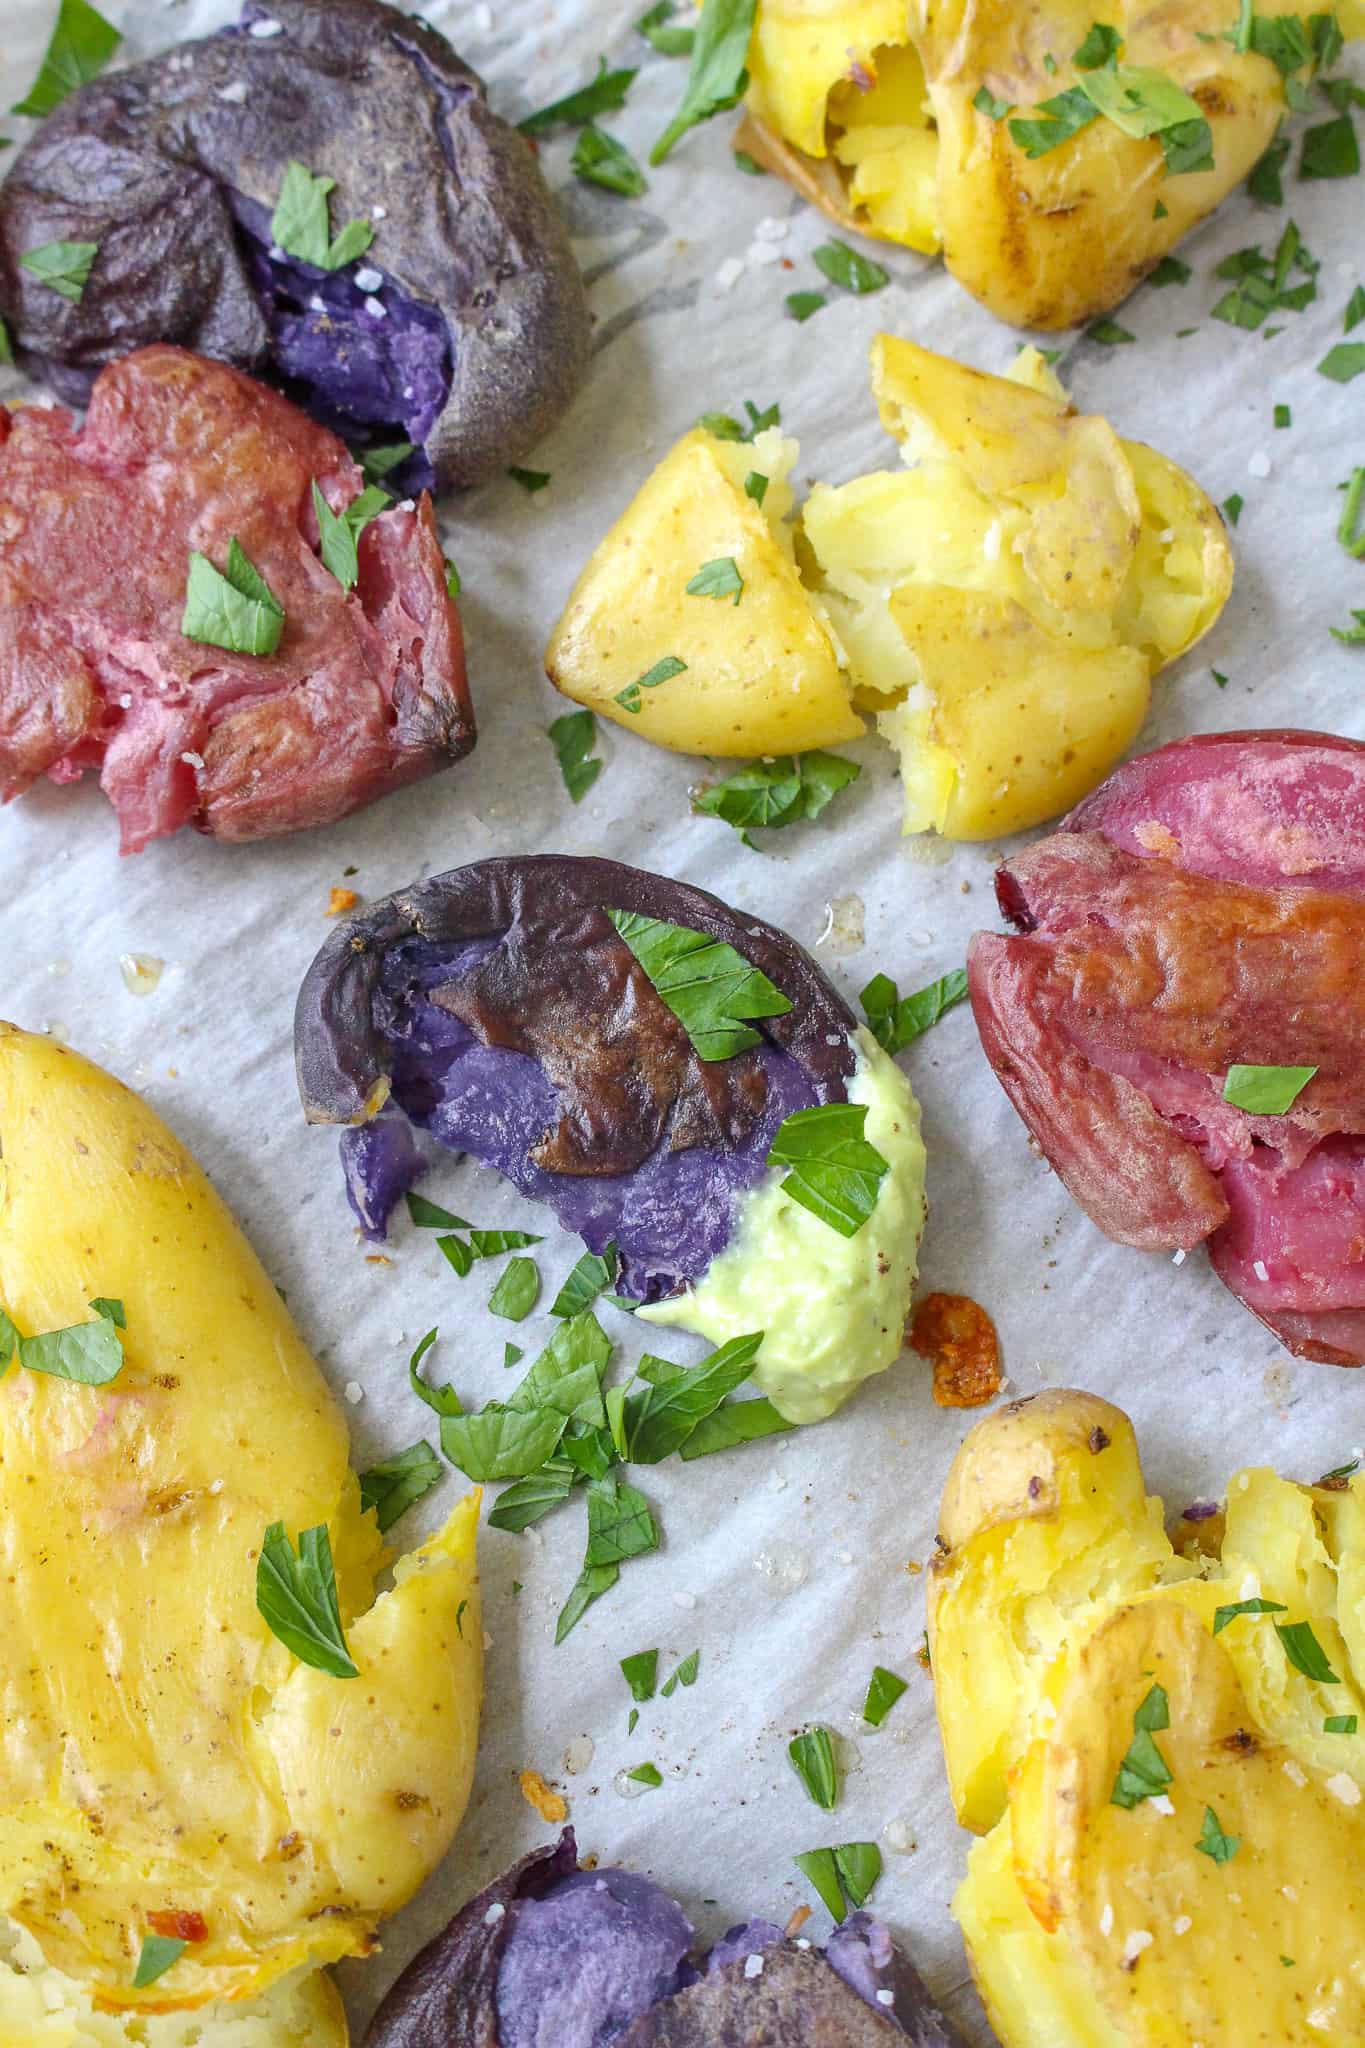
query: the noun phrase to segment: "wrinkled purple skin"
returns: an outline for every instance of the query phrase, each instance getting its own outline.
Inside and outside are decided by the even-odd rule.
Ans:
[[[430,26],[376,0],[282,0],[246,11],[242,26],[93,81],[68,96],[19,155],[0,190],[0,308],[25,366],[80,405],[101,365],[151,341],[173,342],[275,381],[319,420],[356,445],[412,440],[420,453],[389,478],[400,488],[469,486],[494,474],[541,438],[570,402],[586,367],[590,315],[567,235],[527,141],[488,110],[481,81]],[[332,229],[379,211],[374,242],[357,264],[333,273],[270,251],[269,223],[289,159],[337,182],[330,199]],[[97,242],[99,254],[78,305],[19,267],[23,251],[54,240]],[[378,270],[384,282],[372,296],[355,285],[356,268]],[[279,22],[282,32],[262,39],[245,31],[252,20]]]
[[[866,1913],[855,1914],[834,1932],[823,1954],[810,1944],[788,1941],[774,1924],[756,1920],[732,1929],[695,1968],[687,1958],[692,1929],[676,1904],[652,1881],[620,1870],[577,1871],[573,1831],[567,1829],[554,1849],[536,1853],[476,1897],[400,1976],[372,2023],[364,2048],[656,2048],[895,2048],[962,2048],[961,2038],[935,2006],[913,1966],[898,1954],[887,1929]]]
[[[736,913],[703,891],[609,862],[552,855],[484,862],[426,882],[338,925],[310,969],[295,1014],[300,1091],[309,1120],[361,1123],[383,1075],[391,1078],[393,1102],[445,1146],[493,1166],[600,1254],[614,1241],[623,1260],[616,1291],[636,1300],[655,1301],[698,1279],[732,1234],[740,1195],[763,1178],[772,1137],[787,1114],[818,1103],[843,1100],[854,1065],[853,1017],[812,960],[784,933]],[[722,1065],[737,1099],[747,1085],[761,1106],[729,1100],[729,1141],[710,1145],[679,1136],[684,1094],[697,1083],[697,1063],[680,1028],[600,914],[603,906],[636,911],[724,939],[760,968],[794,1004],[791,1013],[761,1021],[761,1046]],[[498,968],[571,991],[554,1026],[571,1045],[591,1114],[601,1092],[592,1072],[599,1046],[648,1042],[651,1060],[677,1062],[665,1078],[681,1089],[660,1141],[635,1163],[620,1112],[604,1112],[575,1171],[550,1171],[531,1156],[564,1111],[562,1094],[533,1056],[488,1042],[434,999]],[[342,1137],[348,1187],[362,1225],[374,1232],[402,1191],[409,1158],[388,1118],[362,1161],[354,1131]],[[595,983],[581,974],[591,939],[621,980],[613,994],[594,1002]],[[702,1076],[709,1087],[719,1086],[715,1064]]]

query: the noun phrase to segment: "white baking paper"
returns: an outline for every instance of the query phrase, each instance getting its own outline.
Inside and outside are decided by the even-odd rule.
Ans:
[[[96,787],[39,787],[0,818],[5,1014],[61,1036],[144,1091],[192,1146],[252,1235],[337,1388],[364,1389],[349,1414],[359,1466],[434,1430],[405,1383],[409,1348],[434,1323],[443,1337],[429,1365],[472,1403],[505,1393],[502,1325],[483,1310],[496,1267],[458,1281],[426,1235],[398,1225],[387,1264],[368,1260],[343,1199],[332,1133],[304,1128],[294,1087],[290,1020],[300,978],[325,935],[329,888],[345,881],[368,897],[484,855],[537,849],[613,856],[706,886],[790,929],[851,999],[877,969],[911,989],[960,963],[971,930],[995,925],[991,848],[903,842],[892,753],[873,738],[850,750],[865,772],[824,821],[767,838],[761,855],[687,805],[703,767],[600,726],[605,773],[577,809],[564,793],[544,728],[565,707],[542,678],[542,649],[583,560],[655,462],[702,411],[775,401],[802,443],[801,478],[837,481],[894,460],[867,387],[867,345],[883,327],[1000,371],[1019,343],[932,263],[881,248],[892,286],[864,300],[839,293],[805,326],[784,316],[785,293],[822,284],[810,258],[829,228],[777,181],[734,171],[725,116],[689,135],[636,202],[576,182],[560,137],[541,156],[574,230],[598,325],[593,371],[570,416],[532,459],[554,479],[537,497],[503,480],[442,507],[445,537],[464,579],[463,611],[481,738],[470,761],[329,830],[242,848],[185,834],[120,860],[113,815]],[[396,1972],[476,1886],[551,1833],[520,1796],[517,1773],[532,1766],[564,1791],[583,1850],[647,1870],[674,1888],[706,1936],[756,1910],[781,1921],[808,1896],[792,1855],[834,1841],[878,1839],[887,1865],[875,1901],[974,2040],[987,2040],[948,1905],[969,1845],[950,1815],[920,1643],[937,1500],[966,1418],[934,1408],[925,1367],[910,1355],[825,1426],[698,1463],[638,1472],[666,1536],[556,1649],[553,1622],[581,1561],[583,1507],[571,1504],[525,1538],[490,1530],[481,1541],[489,1653],[481,1756],[473,1806],[446,1865],[384,1933],[382,1955],[340,1973],[358,2032]],[[1119,316],[1138,339],[1118,348],[1066,336],[1060,369],[1080,403],[1189,466],[1217,500],[1242,493],[1237,589],[1217,632],[1159,684],[1144,747],[1192,731],[1288,723],[1365,737],[1365,657],[1328,636],[1365,597],[1365,570],[1337,546],[1338,484],[1365,455],[1365,383],[1344,389],[1315,374],[1365,268],[1365,181],[1288,185],[1283,213],[1238,196],[1180,252],[1195,270],[1186,286],[1140,290]],[[1291,1360],[1223,1290],[1198,1254],[1180,1266],[1106,1243],[1039,1160],[984,1061],[963,1008],[904,1056],[923,1104],[931,1167],[923,1285],[974,1295],[999,1322],[1012,1394],[1076,1382],[1124,1404],[1136,1419],[1151,1484],[1180,1506],[1250,1460],[1312,1477],[1365,1441],[1365,1402],[1357,1376]],[[514,118],[588,79],[599,55],[641,68],[626,109],[605,123],[642,159],[681,95],[685,70],[630,32],[645,0],[443,0],[425,11],[489,80],[494,104]],[[1215,262],[1245,244],[1273,242],[1291,212],[1321,264],[1318,302],[1270,339],[1211,321]],[[449,1163],[426,1191],[480,1223],[546,1229],[543,1305],[580,1248],[480,1169]],[[813,1807],[785,1758],[791,1733],[816,1720],[847,1734],[845,1791],[833,1816]],[[106,0],[136,56],[226,19],[226,5]],[[55,10],[52,0],[7,0],[0,35],[0,104],[27,85]],[[698,1684],[645,1707],[632,1739],[620,1657],[658,1645],[662,1673],[699,1646]],[[874,1663],[906,1675],[910,1690],[878,1733],[853,1730]],[[454,1473],[397,1532],[411,1542],[452,1505],[462,1482]],[[126,952],[165,960],[154,994],[130,994],[118,965]],[[626,1799],[618,1774],[650,1759],[664,1785]],[[511,1334],[531,1352],[553,1327],[543,1312]],[[694,1341],[651,1330],[649,1346],[694,1358]],[[632,1355],[629,1320],[603,1310],[623,1356]]]

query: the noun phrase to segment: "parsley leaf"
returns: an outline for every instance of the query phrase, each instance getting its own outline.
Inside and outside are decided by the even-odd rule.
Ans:
[[[908,1682],[884,1667],[876,1666],[873,1671],[862,1712],[862,1718],[872,1727],[880,1727],[890,1712],[908,1688]]]
[[[650,162],[656,165],[662,163],[688,129],[735,105],[748,87],[748,73],[745,67],[758,0],[709,0],[695,33],[689,74],[679,110],[650,153]]]
[[[440,1431],[442,1450],[449,1461],[476,1483],[523,1478],[544,1464],[557,1448],[569,1418],[548,1406],[527,1410],[491,1402],[477,1413],[443,1416]]]
[[[1104,346],[1121,346],[1135,343],[1136,337],[1132,332],[1110,318],[1101,318],[1091,323],[1086,332],[1087,338]]]
[[[871,294],[885,288],[890,282],[889,273],[881,266],[841,241],[832,239],[815,250],[812,255],[816,265],[831,282],[858,296]]]
[[[25,97],[11,108],[12,113],[38,119],[46,117],[73,91],[96,76],[105,68],[123,41],[122,35],[85,0],[61,0],[57,19],[37,76]]]
[[[596,722],[591,711],[581,710],[558,717],[546,731],[554,748],[566,790],[574,804],[579,803],[595,783],[605,764],[592,754],[597,742]]]
[[[1365,286],[1357,284],[1347,305],[1344,316],[1344,331],[1349,333],[1365,320]]]
[[[629,1687],[632,1699],[638,1703],[644,1703],[654,1699],[657,1683],[658,1652],[657,1648],[629,1656],[620,1661],[620,1669]]]
[[[1254,1598],[1216,1608],[1212,1633],[1216,1636],[1235,1619],[1245,1616],[1254,1616],[1287,1611],[1282,1603],[1259,1598]]]
[[[1343,113],[1330,122],[1311,128],[1304,134],[1299,175],[1303,180],[1335,180],[1357,175],[1361,167],[1360,149],[1353,122],[1349,113]]]
[[[543,1408],[562,1414],[567,1421],[600,1428],[606,1420],[601,1391],[602,1379],[611,1354],[611,1343],[592,1314],[584,1312],[563,1323],[519,1384],[508,1405],[514,1410],[532,1412]]]
[[[694,1650],[682,1659],[662,1688],[662,1697],[669,1699],[680,1686],[685,1689],[692,1687],[695,1683],[699,1674],[700,1658],[701,1653],[699,1648]]]
[[[26,250],[19,258],[20,267],[28,271],[51,289],[75,304],[80,303],[99,249],[99,243],[55,241]]]
[[[1284,201],[1282,174],[1291,150],[1289,137],[1278,136],[1254,166],[1247,180],[1247,188],[1251,195],[1264,204],[1282,205]]]
[[[1323,1726],[1325,1733],[1355,1735],[1358,1729],[1358,1717],[1354,1714],[1325,1717]]]
[[[687,594],[720,600],[732,596],[736,607],[740,602],[744,588],[744,582],[733,557],[722,557],[705,563],[685,586]]]
[[[605,912],[666,1005],[680,1021],[699,1057],[707,1061],[722,1060],[761,1042],[760,1035],[744,1021],[786,1014],[793,1006],[765,975],[727,944],[704,933],[631,912],[609,909]]]
[[[14,367],[14,358],[12,344],[5,321],[0,316],[0,365]]]
[[[844,1237],[854,1237],[872,1214],[889,1163],[864,1136],[868,1106],[832,1103],[794,1112],[779,1126],[768,1155],[768,1163],[793,1168],[781,1184],[782,1191]]]
[[[626,1773],[628,1780],[639,1783],[651,1789],[659,1789],[663,1783],[662,1774],[653,1762],[644,1762]]]
[[[489,1297],[488,1306],[490,1313],[514,1322],[523,1320],[534,1306],[540,1290],[540,1277],[535,1261],[524,1257],[513,1257],[503,1271]]]
[[[1310,1622],[1304,1621],[1291,1624],[1274,1623],[1275,1628],[1290,1664],[1310,1680],[1325,1684],[1339,1684],[1343,1681],[1335,1674]]]
[[[690,55],[694,46],[695,34],[694,29],[667,25],[676,11],[672,0],[659,0],[635,23],[636,30],[660,54],[671,56]]]
[[[1204,1854],[1217,1864],[1224,1864],[1232,1860],[1241,1845],[1241,1838],[1224,1834],[1212,1808],[1205,1807],[1201,1836],[1195,1846],[1197,1851]]]
[[[581,131],[571,159],[571,168],[580,179],[625,197],[638,197],[647,190],[646,180],[638,164],[627,148],[615,138],[589,121]]]
[[[586,1310],[615,1281],[618,1265],[617,1249],[613,1242],[601,1256],[588,1251],[581,1256],[560,1288],[550,1309],[552,1316],[571,1319]]]
[[[803,1731],[788,1744],[788,1756],[809,1797],[821,1810],[832,1811],[837,1804],[839,1792],[838,1774],[830,1731],[822,1726],[816,1726]]]
[[[1111,1803],[1130,1811],[1145,1800],[1163,1793],[1172,1780],[1172,1774],[1153,1738],[1154,1732],[1170,1727],[1167,1693],[1160,1685],[1153,1685],[1135,1712],[1133,1739],[1119,1769],[1110,1798]]]
[[[1333,637],[1343,644],[1350,645],[1365,645],[1365,609],[1352,610],[1352,616],[1357,623],[1352,627],[1340,628],[1334,627],[1330,629]]]
[[[1041,103],[1035,112],[1040,118],[1011,120],[1008,125],[1012,139],[1030,160],[1036,160],[1070,140],[1100,117],[1100,110],[1080,85]]]
[[[1235,1064],[1227,1072],[1222,1099],[1250,1114],[1267,1115],[1283,1115],[1288,1111],[1319,1070],[1316,1066],[1267,1066]]]
[[[558,125],[581,126],[591,123],[599,116],[623,107],[631,85],[638,74],[635,69],[609,70],[606,59],[601,56],[596,76],[590,83],[537,111],[518,124],[521,132],[531,136],[543,135]]]
[[[745,495],[761,508],[765,500],[770,478],[757,470],[747,472],[744,482]]]
[[[795,1865],[808,1880],[836,1923],[844,1919],[846,1910],[833,1850],[828,1847],[796,1855],[793,1860]]]
[[[783,1418],[765,1396],[724,1403],[700,1423],[680,1448],[680,1456],[685,1462],[790,1430],[796,1426]]]
[[[329,197],[337,182],[329,176],[314,175],[301,161],[289,160],[269,227],[272,243],[286,253],[321,270],[334,271],[352,263],[369,248],[376,232],[368,220],[351,220],[333,238],[330,230]]]
[[[341,1679],[360,1675],[347,1647],[341,1623],[329,1533],[325,1523],[299,1532],[297,1558],[281,1522],[272,1523],[265,1532],[257,1562],[256,1607],[274,1635],[303,1663]]]
[[[826,296],[818,291],[806,290],[792,293],[787,295],[784,302],[790,316],[799,323],[803,323],[827,304]]]
[[[763,1332],[732,1338],[695,1367],[679,1370],[662,1383],[648,1384],[645,1392],[628,1396],[625,1409],[625,1429],[629,1461],[642,1464],[658,1464],[683,1447],[693,1433],[751,1375]]]
[[[1365,343],[1340,343],[1335,345],[1317,366],[1319,374],[1339,384],[1347,384],[1365,373]]]
[[[315,480],[312,484],[312,499],[319,526],[321,559],[345,591],[351,591],[358,579],[358,540],[366,526],[392,501],[388,493],[377,485],[368,486],[338,514],[332,511]]]
[[[1241,513],[1244,508],[1244,498],[1239,494],[1233,494],[1223,504],[1221,509],[1228,524],[1234,528],[1239,524]]]
[[[386,1531],[413,1505],[438,1483],[442,1472],[440,1462],[430,1444],[422,1439],[387,1460],[381,1461],[359,1476],[362,1509],[374,1509],[380,1532]]]
[[[85,1385],[107,1385],[117,1377],[125,1361],[119,1331],[127,1326],[121,1303],[101,1298],[89,1304],[96,1312],[92,1321],[20,1338],[8,1316],[0,1312],[0,1369],[5,1369],[16,1353],[22,1368]]]
[[[419,1369],[422,1359],[437,1340],[438,1332],[434,1327],[421,1339],[411,1355],[409,1363],[409,1380],[412,1391],[439,1416],[458,1416],[463,1412],[462,1405],[450,1384],[440,1388],[432,1387],[422,1379]]]
[[[279,646],[285,623],[285,611],[234,536],[229,541],[225,574],[219,571],[202,553],[190,552],[185,604],[180,627],[183,636],[197,643],[215,646],[230,652],[259,656],[271,656]]]
[[[490,1526],[518,1533],[533,1525],[568,1498],[581,1474],[567,1458],[556,1456],[502,1491],[488,1517]]]
[[[971,101],[973,106],[978,112],[997,123],[1007,117],[1013,110],[1013,103],[998,99],[984,83]]]
[[[1346,484],[1343,512],[1338,528],[1338,538],[1342,547],[1356,559],[1365,558],[1365,524],[1362,520],[1362,506],[1365,502],[1365,466],[1358,466]]]
[[[638,1490],[610,1473],[589,1483],[587,1490],[588,1540],[584,1563],[589,1568],[618,1565],[658,1548],[659,1533],[647,1500]]]
[[[555,1639],[556,1646],[565,1640],[589,1607],[616,1584],[619,1577],[619,1566],[583,1567],[557,1620]]]
[[[833,1854],[835,1866],[852,1909],[859,1910],[864,1905],[882,1874],[883,1864],[879,1848],[873,1842],[855,1842],[834,1847]]]
[[[359,451],[357,455],[366,484],[376,484],[409,458],[415,451],[414,444],[405,441],[397,443],[370,447]]]
[[[144,1935],[131,1987],[139,1990],[147,1987],[158,1980],[170,1969],[189,1945],[185,1939],[154,1934]]]
[[[1123,45],[1123,38],[1119,30],[1110,25],[1097,22],[1093,24],[1081,45],[1074,53],[1073,62],[1078,70],[1089,71],[1116,64]]]
[[[895,983],[883,973],[873,977],[861,992],[860,999],[869,1029],[884,1049],[894,1055],[935,1025],[941,1018],[968,998],[968,981],[966,969],[955,969],[923,988],[902,999]]]
[[[1160,289],[1175,285],[1183,285],[1188,282],[1192,274],[1190,266],[1178,258],[1167,255],[1150,274],[1147,281],[1152,287]]]
[[[529,496],[534,496],[549,486],[552,480],[552,473],[538,471],[512,464],[507,471],[508,477],[517,483]]]
[[[614,696],[614,701],[631,714],[638,714],[641,708],[643,691],[653,689],[687,671],[687,664],[677,657],[670,655],[662,658],[636,680]]]
[[[692,811],[720,818],[739,831],[746,845],[753,846],[747,834],[754,828],[780,829],[801,820],[818,818],[835,796],[859,778],[860,767],[828,752],[815,750],[801,755],[756,762],[692,796]]]

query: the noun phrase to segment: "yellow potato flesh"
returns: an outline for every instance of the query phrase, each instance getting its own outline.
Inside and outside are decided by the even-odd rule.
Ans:
[[[1086,1461],[1100,1403],[1061,1392],[992,1417],[968,1437],[944,1493],[944,1543],[931,1588],[931,1637],[938,1709],[956,1810],[968,1826],[993,1830],[974,1850],[955,1905],[981,1991],[1003,2048],[1190,2048],[1358,2048],[1365,2039],[1365,1906],[1356,1877],[1365,1843],[1365,1739],[1327,1733],[1328,1717],[1364,1717],[1365,1486],[1309,1490],[1257,1469],[1233,1477],[1219,1557],[1177,1558],[1161,1533],[1160,1504],[1146,1500],[1126,1418],[1098,1415],[1103,1447]],[[1168,1692],[1170,1726],[1154,1737],[1172,1777],[1164,1800],[1122,1809],[1109,1798],[1134,1732],[1134,1711],[1155,1683]],[[1335,1677],[1311,1681],[1289,1660],[1274,1623],[1308,1621]],[[1206,1808],[1240,1847],[1222,1864],[1198,1850]],[[1284,1614],[1237,1616],[1213,1635],[1218,1608],[1258,1597],[1278,1603]]]
[[[0,1751],[0,1907],[36,1937],[51,1965],[94,1988],[103,2005],[152,2011],[253,1996],[290,1969],[369,1949],[378,1920],[401,1905],[447,1849],[469,1796],[481,1679],[481,1634],[475,1559],[476,1495],[399,1572],[396,1588],[370,1604],[383,1546],[348,1467],[345,1424],[276,1290],[200,1169],[151,1109],[101,1070],[48,1041],[0,1025],[0,1302],[25,1334],[87,1320],[92,1296],[124,1302],[126,1365],[112,1384],[91,1388],[13,1366],[0,1384],[0,1541],[9,1608],[0,1646],[6,1729]],[[342,1614],[360,1678],[336,1681],[298,1664],[256,1611],[254,1570],[263,1532],[270,1522],[330,1526]],[[209,1930],[156,1984],[136,1993],[130,1983],[150,1911],[198,1911]]]
[[[810,605],[780,522],[792,499],[784,481],[797,447],[769,429],[752,446],[723,442],[699,428],[684,438],[660,464],[585,567],[550,644],[546,664],[551,680],[568,696],[648,739],[678,751],[724,756],[793,753],[846,741],[863,733],[829,631]],[[740,602],[689,594],[686,587],[705,563],[729,557],[744,580]],[[686,671],[643,693],[635,715],[615,699],[668,655],[686,663]],[[744,493],[744,477],[752,469],[770,477],[763,508]]]
[[[1079,75],[1071,61],[1095,19],[1091,0],[1054,0],[1026,9],[1006,0],[919,0],[909,7],[831,5],[828,0],[760,0],[750,52],[750,110],[773,144],[768,160],[847,226],[930,253],[941,246],[949,267],[969,291],[1011,324],[1055,330],[1075,325],[1118,304],[1160,259],[1239,184],[1271,142],[1285,107],[1284,82],[1269,59],[1231,47],[1226,0],[1117,0],[1104,16],[1124,37],[1123,63],[1161,72],[1193,97],[1211,128],[1214,169],[1168,177],[1160,140],[1130,137],[1103,116],[1060,147],[1031,160],[1013,139],[1008,122],[974,105],[982,89],[1016,118],[1035,118],[1040,104],[1075,87]],[[874,127],[894,133],[900,168],[865,154],[861,137]],[[842,190],[802,168],[830,157],[842,167]],[[1365,8],[1352,0],[1342,16],[1347,34],[1361,34]],[[1297,0],[1266,0],[1261,16],[1301,13]]]

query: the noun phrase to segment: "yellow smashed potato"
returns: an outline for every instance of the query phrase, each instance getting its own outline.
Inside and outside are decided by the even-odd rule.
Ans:
[[[857,737],[866,729],[851,707],[831,634],[810,605],[793,561],[790,530],[783,522],[793,503],[787,480],[798,446],[769,428],[752,445],[723,441],[699,427],[674,447],[603,541],[580,577],[547,651],[547,673],[565,694],[667,748],[720,755],[802,752]],[[711,563],[730,563],[743,584],[738,599],[688,593],[687,586]],[[762,506],[746,493],[743,480],[752,471],[769,479]],[[653,685],[645,680],[662,660],[684,663],[684,669]],[[633,710],[620,701],[634,684]]]
[[[1236,20],[1225,0],[1117,0],[1103,16],[1123,37],[1121,65],[1187,97],[1189,119],[1206,121],[1214,167],[1169,175],[1160,138],[1131,134],[1104,115],[1046,153],[1030,158],[1009,122],[1039,119],[1042,103],[1077,90],[1082,74],[1074,62],[1096,19],[1092,0],[1050,0],[1031,8],[1006,0],[899,0],[759,0],[749,58],[749,116],[736,140],[844,227],[932,254],[940,250],[958,280],[1002,319],[1019,326],[1062,330],[1112,308],[1241,182],[1270,144],[1287,105],[1284,77],[1268,55],[1239,51],[1225,33]],[[1257,0],[1257,17],[1303,16],[1298,0]],[[1346,34],[1365,31],[1365,7],[1353,0],[1340,14]]]
[[[348,1465],[345,1423],[275,1288],[201,1170],[152,1109],[104,1072],[50,1041],[0,1024],[0,1301],[22,1335],[88,1322],[93,1299],[122,1302],[124,1366],[107,1385],[87,1385],[13,1364],[0,1382],[0,1567],[8,1593],[8,1624],[0,1639],[7,1736],[0,1750],[0,1909],[36,1941],[47,1964],[109,2011],[148,2014],[186,2009],[259,1997],[287,1973],[372,1949],[377,1924],[409,1897],[447,1849],[468,1799],[477,1740],[482,1650],[475,1548],[478,1495],[467,1497],[433,1538],[397,1565],[393,1591],[373,1596],[384,1545]],[[341,1617],[359,1678],[337,1680],[298,1661],[256,1610],[256,1567],[263,1534],[278,1519],[291,1535],[325,1522],[334,1554]],[[132,1982],[145,1935],[172,1930],[190,1915],[190,1944],[165,1974],[140,1990]]]
[[[1133,1430],[1121,1412],[1090,1395],[1057,1392],[1001,1409],[970,1433],[949,1477],[930,1599],[930,1637],[940,1726],[958,1818],[982,1835],[954,1905],[987,2008],[1004,2048],[1184,2048],[1354,2048],[1365,2036],[1365,1904],[1357,1881],[1365,1833],[1365,1477],[1301,1487],[1261,1469],[1233,1476],[1223,1519],[1179,1555],[1165,1535],[1161,1503],[1146,1497]]]
[[[789,753],[856,737],[865,711],[901,755],[906,830],[977,840],[1029,828],[1061,813],[1101,781],[1136,738],[1149,709],[1151,676],[1209,631],[1232,588],[1233,559],[1220,514],[1190,477],[1151,449],[1121,440],[1102,418],[1078,415],[1036,351],[1026,350],[1009,378],[992,377],[904,341],[881,335],[873,345],[873,381],[882,419],[909,467],[813,488],[792,531],[790,475],[799,447],[772,428],[743,446],[694,429],[661,464],[585,569],[546,657],[551,680],[576,700],[667,747],[715,756]],[[697,564],[729,556],[744,580],[738,606],[686,594]],[[744,487],[753,472],[769,477],[761,509]],[[687,670],[647,682],[670,655]]]

